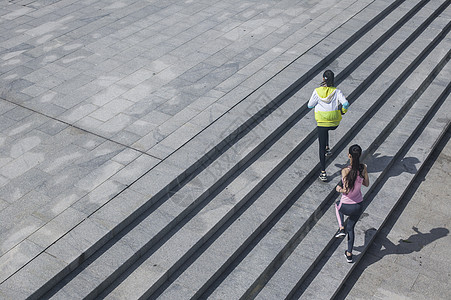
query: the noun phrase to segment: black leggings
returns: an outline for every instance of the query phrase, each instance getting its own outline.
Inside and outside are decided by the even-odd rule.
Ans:
[[[329,145],[329,138],[328,131],[330,130],[334,130],[339,126],[327,127],[323,127],[319,126],[317,127],[319,146],[319,153],[320,161],[321,171],[325,171],[326,165],[325,150]]]
[[[349,216],[345,227],[345,231],[348,236],[348,247],[347,251],[351,254],[353,249],[354,243],[354,229],[357,222],[360,216],[362,211],[362,207],[361,203],[353,204],[342,204],[339,200],[336,204],[336,213],[338,222],[340,227],[342,227],[344,223],[344,215]]]

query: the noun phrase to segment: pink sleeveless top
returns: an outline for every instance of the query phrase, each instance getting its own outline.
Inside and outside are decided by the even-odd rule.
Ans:
[[[347,195],[343,193],[341,199],[341,203],[346,204],[355,204],[363,201],[363,195],[362,197],[361,187],[363,182],[363,178],[359,175],[361,174],[359,172],[355,182],[354,187]]]

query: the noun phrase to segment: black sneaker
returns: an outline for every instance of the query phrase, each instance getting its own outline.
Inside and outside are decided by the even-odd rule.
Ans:
[[[343,237],[346,236],[344,229],[339,229],[339,230],[335,236],[337,238]]]
[[[352,254],[348,255],[346,250],[345,253],[344,253],[348,263],[352,263],[353,262],[352,258]]]
[[[320,173],[319,178],[321,181],[326,182],[327,180],[327,175],[325,171]]]
[[[325,156],[328,157],[332,155],[332,153],[330,149],[328,148],[326,148],[325,152]]]

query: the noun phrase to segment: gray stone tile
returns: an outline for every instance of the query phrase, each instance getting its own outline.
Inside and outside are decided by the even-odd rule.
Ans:
[[[191,287],[182,286],[178,284],[173,284],[175,285],[171,285],[163,294],[159,296],[161,300],[162,299],[168,299],[166,300],[174,299],[180,296],[181,295],[190,295],[194,292],[189,288]],[[227,295],[227,297],[230,297],[232,295]]]
[[[7,298],[15,299],[28,297],[33,292],[45,283],[46,278],[51,278],[58,272],[60,268],[66,265],[54,257],[44,252],[38,258],[31,261],[28,265],[6,281],[4,283],[0,288],[2,294]]]
[[[131,145],[138,141],[138,140],[142,138],[142,136],[138,134],[131,132],[127,130],[122,130],[117,134],[112,137],[112,141],[113,140],[118,143],[126,145]]]
[[[43,249],[37,245],[27,240],[25,240],[9,251],[0,258],[0,263],[2,270],[2,276],[1,278],[2,282],[12,275],[18,270],[43,251]]]
[[[28,95],[32,97],[36,97],[39,96],[44,93],[48,91],[48,89],[46,88],[35,85],[33,85],[29,87],[24,89],[23,92]]]
[[[96,188],[78,200],[70,206],[73,208],[88,215],[91,214],[118,194],[127,187],[113,180],[107,180]]]
[[[200,63],[189,70],[180,76],[179,78],[182,79],[186,80],[192,83],[197,81],[206,75],[211,73],[214,69],[217,69],[215,67],[204,63]]]
[[[15,125],[17,122],[5,116],[0,116],[0,129],[3,131],[7,130],[8,128],[12,128],[11,126]],[[3,133],[1,135],[1,142],[3,146],[7,141],[8,140],[15,140],[15,138],[14,136],[10,136]],[[3,150],[1,151],[7,153],[5,152],[7,151]]]
[[[0,169],[2,175],[9,180],[7,184],[1,187],[3,199],[9,202],[13,202],[25,195],[32,190],[36,190],[49,179],[49,175],[33,167],[39,163],[39,160],[43,158],[41,155],[26,154],[16,159],[12,160]]]
[[[94,80],[94,77],[82,74],[72,78],[71,77],[69,82],[64,82],[58,86],[51,89],[53,90],[53,91],[61,93],[68,94],[72,93],[73,91],[82,87],[86,84]]]
[[[109,138],[115,135],[119,132],[126,128],[131,124],[136,121],[136,119],[127,115],[121,113],[119,114],[114,116],[108,120],[98,127],[96,131],[100,133],[103,136]]]
[[[155,129],[150,132],[134,143],[132,146],[136,149],[140,151],[144,151],[144,152],[150,149],[155,146],[159,142],[164,139],[165,136],[161,134],[158,130],[159,129]]]
[[[114,234],[119,231],[113,231],[113,229],[117,230],[121,230],[123,227],[122,223],[131,215],[133,214],[137,215],[142,210],[141,207],[145,205],[149,199],[147,196],[137,192],[131,189],[127,189],[103,205],[101,209],[94,212],[90,218],[95,223],[102,227],[108,228]]]
[[[148,197],[152,197],[159,193],[163,190],[163,194],[168,192],[167,187],[173,181],[184,172],[182,168],[163,162],[158,165],[150,172],[147,173],[142,177],[134,184],[130,188],[135,191]]]
[[[154,130],[157,126],[157,125],[147,121],[141,120],[137,120],[137,121],[129,125],[123,132],[125,132],[133,134],[137,136],[139,136],[139,138],[135,140],[131,143],[128,145],[131,145],[138,141],[141,138]]]
[[[115,180],[125,185],[129,185],[149,171],[161,161],[153,157],[150,157],[146,155],[142,155],[133,161],[110,178],[113,180]]]
[[[88,154],[86,150],[82,148],[73,145],[57,147],[54,146],[55,148],[51,150],[47,148],[47,155],[48,159],[43,162],[39,165],[39,168],[49,174],[54,176],[63,173],[65,169],[69,167],[74,163],[81,159],[84,155]],[[56,141],[56,139],[53,140]]]
[[[39,192],[52,199],[46,203],[44,203],[41,207],[36,209],[33,213],[35,217],[46,222],[47,222],[54,218],[79,200],[84,194],[79,191],[75,189],[71,186],[64,188],[64,184],[63,187],[59,186],[54,186],[55,191],[47,189],[41,190]]]
[[[189,94],[180,94],[163,103],[155,109],[158,111],[167,115],[173,116],[175,115],[187,107],[192,103],[194,102],[197,97]]]
[[[38,127],[37,129],[49,135],[53,136],[59,133],[63,130],[67,128],[69,126],[66,124],[61,122],[57,122],[52,120],[50,120]]]
[[[22,137],[26,137],[35,136],[45,140],[45,134],[41,132],[37,132],[33,129],[35,129],[42,124],[48,120],[47,118],[41,115],[31,114],[16,122],[13,122],[15,126],[10,128],[10,130],[6,130],[6,134],[14,139],[18,139]],[[5,115],[9,116],[8,113]]]
[[[129,246],[120,241],[114,245],[114,247],[110,248],[107,255],[102,256],[96,260],[96,262],[85,269],[75,279],[70,282],[70,285],[64,287],[56,296],[62,294],[66,297],[79,297],[83,295],[86,295],[96,287],[96,283],[105,279],[112,272],[122,265],[124,258],[132,256],[134,252],[132,250]]]
[[[40,228],[27,238],[29,240],[42,247],[45,248],[51,245],[86,218],[88,216],[72,208],[68,208],[49,222]]]
[[[108,230],[93,222],[89,218],[80,223],[79,225],[48,248],[45,252],[64,262],[67,264],[71,263],[82,255],[90,256],[93,253],[88,250],[93,244],[107,234]]]
[[[93,104],[79,103],[81,104],[77,105],[69,110],[68,110],[59,116],[60,120],[61,120],[70,124],[72,124],[82,119],[87,116],[94,111],[98,109],[98,106],[97,106]]]
[[[9,148],[10,156],[15,159],[21,156],[34,150],[37,146],[41,144],[42,140],[45,139],[46,134],[34,131],[26,134],[23,137],[19,137],[15,139],[15,141],[10,144],[10,150]]]
[[[4,101],[6,100],[1,99],[0,104],[0,108],[2,109],[2,113],[1,114],[3,115],[9,111],[17,107],[16,106],[16,105],[10,102]]]
[[[8,111],[8,118],[9,118],[15,121],[20,121],[24,119],[32,114],[33,113],[20,107],[18,107],[16,106]]]
[[[219,104],[213,104],[197,115],[191,122],[204,128],[208,126],[208,125],[212,123],[229,110],[229,108],[223,105]],[[211,99],[214,100],[214,98]]]
[[[114,174],[116,173],[124,167],[123,165],[113,161],[110,161],[98,167],[93,171],[86,174],[80,181],[76,182],[75,187],[76,187],[83,191],[88,191],[92,190],[104,182]]]
[[[166,144],[159,142],[153,146],[148,150],[145,152],[149,155],[157,158],[161,160],[164,160],[170,155],[176,151],[176,149]]]
[[[115,299],[121,299],[129,297],[138,298],[142,295],[145,290],[147,286],[151,286],[156,280],[162,276],[162,275],[167,270],[157,264],[149,264],[145,265],[141,265],[135,277],[135,274],[133,275],[134,279],[138,279],[140,283],[137,287],[134,282],[128,283],[127,279],[121,283],[118,288],[113,291],[109,296]]]
[[[35,231],[41,227],[44,222],[31,215],[24,215],[14,220],[12,225],[7,228],[3,228],[1,233],[3,242],[0,246],[0,250],[2,255],[14,248],[24,240]]]
[[[26,219],[38,208],[43,205],[50,200],[48,197],[40,193],[32,191],[27,194],[21,198],[12,203],[10,201],[9,203],[5,201],[7,205],[5,205],[0,214],[2,218],[3,225],[2,226],[2,235],[6,232],[10,230],[14,227],[19,228],[24,224],[20,225],[18,224]],[[6,238],[5,236],[2,237]],[[32,220],[32,218],[29,219]]]

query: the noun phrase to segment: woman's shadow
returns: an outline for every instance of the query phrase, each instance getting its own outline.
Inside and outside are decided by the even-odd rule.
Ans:
[[[397,255],[409,254],[415,252],[419,252],[427,245],[441,238],[446,237],[449,233],[449,229],[441,227],[431,229],[430,232],[424,233],[420,232],[417,227],[411,227],[416,233],[405,239],[400,239],[396,245],[388,239],[386,235],[379,235],[371,245],[376,248],[372,255],[365,256],[365,258],[362,262],[362,267],[364,269],[380,260],[387,255],[399,254]],[[363,251],[365,246],[371,242],[371,238],[376,233],[376,229],[372,228],[365,232],[365,241],[364,246],[360,246],[354,247],[358,251]]]
[[[368,168],[368,173],[378,173],[384,171],[390,163],[393,158],[393,156],[380,155],[380,153],[374,153],[374,154],[363,159],[363,163],[367,164]],[[404,157],[401,161],[401,163],[390,167],[390,173],[389,177],[395,177],[405,172],[415,174],[418,172],[418,168],[415,166],[420,162],[418,158],[414,157]],[[340,164],[336,163],[335,165],[340,170],[330,175],[331,180],[336,178],[340,178],[341,170],[342,169],[350,165],[348,160],[345,164]]]
[[[348,277],[346,284],[342,288],[342,289],[335,299],[339,300],[346,299],[348,294],[367,267],[379,261],[386,256],[395,254],[399,255],[408,254],[421,251],[425,246],[441,238],[446,237],[449,233],[449,229],[440,227],[429,230],[431,232],[424,233],[420,232],[417,227],[412,227],[415,233],[405,239],[400,239],[396,245],[388,239],[386,234],[379,233],[375,240],[371,242],[372,238],[376,233],[376,229],[372,228],[366,231],[365,232],[365,241],[363,246],[354,247],[355,250],[362,251],[370,243],[372,244],[368,247],[374,247],[370,250],[372,255],[365,255],[360,262],[358,267],[354,269],[352,277]]]
[[[391,166],[390,171],[390,177],[396,177],[405,172],[415,174],[419,171],[416,165],[420,163],[419,159],[415,157],[405,157],[401,159],[400,163],[395,165],[396,166]],[[380,153],[374,153],[374,154],[365,158],[364,161],[368,166],[368,173],[376,172],[375,173],[384,171],[393,159],[393,156],[382,155],[382,157]]]

